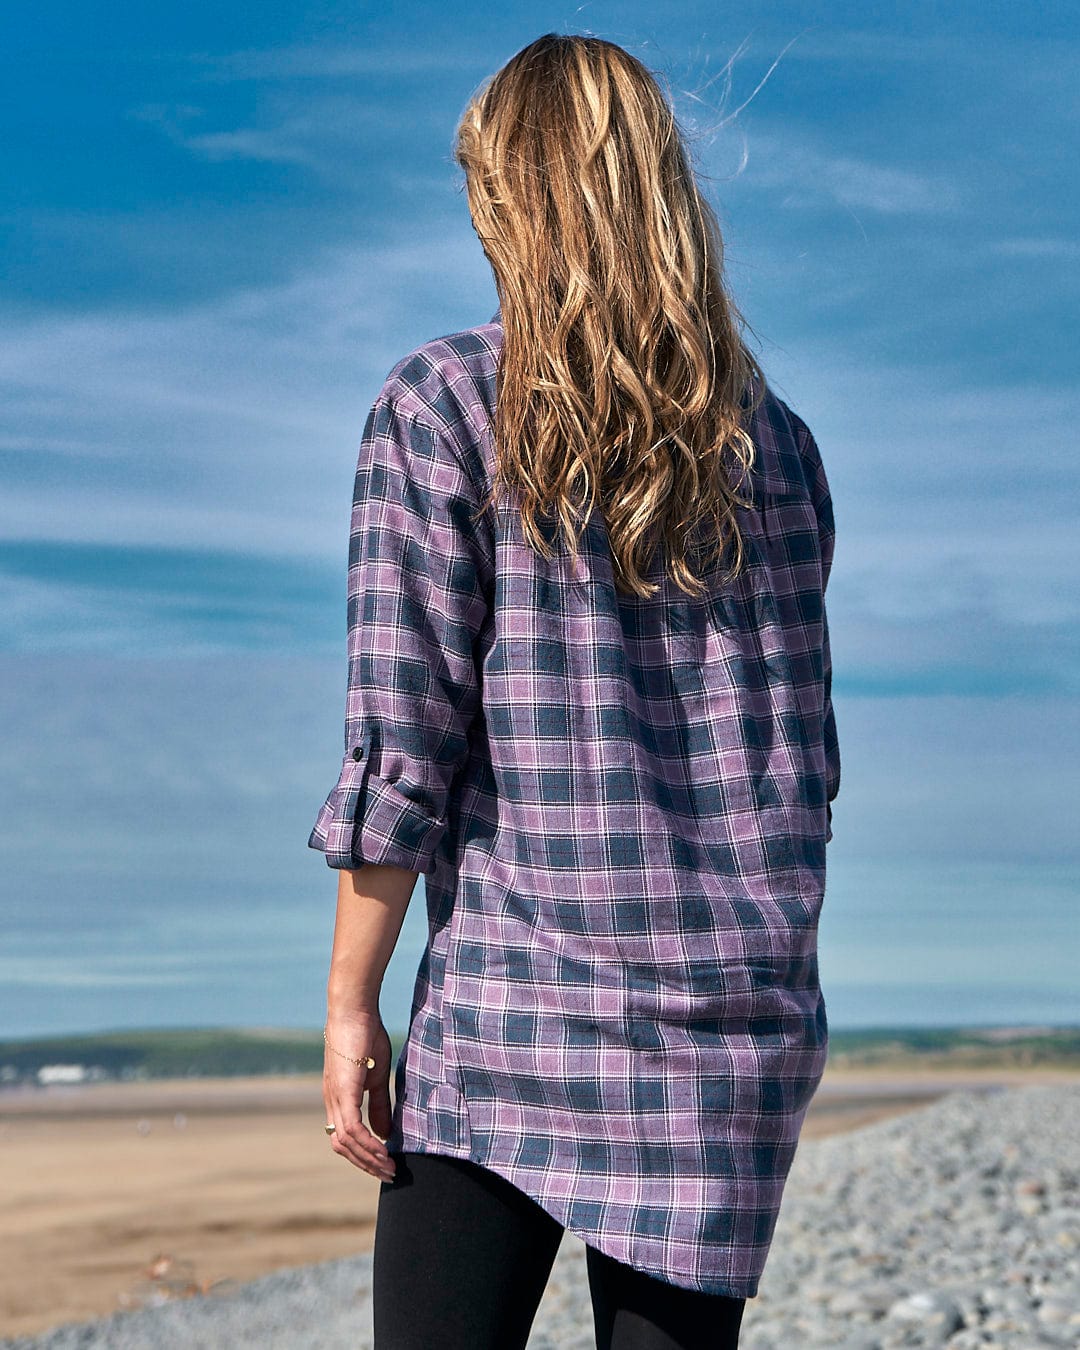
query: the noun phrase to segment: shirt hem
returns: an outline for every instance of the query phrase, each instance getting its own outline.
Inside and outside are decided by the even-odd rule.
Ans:
[[[688,1281],[673,1278],[670,1270],[629,1262],[604,1235],[571,1222],[569,1205],[536,1194],[524,1186],[516,1169],[474,1145],[469,1147],[408,1135],[398,1130],[395,1137],[400,1141],[391,1151],[425,1153],[473,1162],[495,1173],[529,1195],[546,1213],[562,1225],[564,1229],[604,1254],[641,1272],[682,1288],[713,1295],[749,1299],[758,1297],[760,1277],[741,1282]]]

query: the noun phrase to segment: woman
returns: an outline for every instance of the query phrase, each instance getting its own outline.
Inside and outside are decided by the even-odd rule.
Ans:
[[[818,449],[806,424],[766,387],[724,288],[718,224],[695,184],[669,103],[646,68],[620,47],[594,37],[546,35],[519,52],[475,96],[456,139],[473,223],[494,273],[501,309],[488,323],[427,342],[394,365],[367,419],[355,483],[349,573],[349,663],[344,766],[308,841],[341,873],[328,994],[324,1095],[332,1149],[381,1181],[373,1259],[376,1350],[523,1347],[565,1228],[585,1240],[598,1347],[736,1347],[745,1300],[756,1295],[804,1114],[825,1066],[828,1028],[818,980],[816,935],[839,769],[824,596],[835,537],[830,496]],[[390,1103],[391,1046],[377,1008],[381,981],[418,873],[425,873],[429,933]]]

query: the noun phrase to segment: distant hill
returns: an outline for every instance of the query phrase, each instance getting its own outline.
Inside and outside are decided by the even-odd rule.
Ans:
[[[198,1077],[237,1077],[321,1073],[323,1062],[322,1031],[221,1027],[217,1028],[171,1028],[56,1036],[0,1041],[0,1088],[17,1084]],[[992,1068],[1059,1067],[1080,1069],[1080,1027],[1003,1026],[968,1028],[880,1028],[830,1031],[830,1066],[838,1068]],[[404,1031],[390,1034],[395,1060],[404,1042]]]
[[[880,1028],[831,1032],[829,1064],[835,1068],[914,1067],[943,1069],[1056,1067],[1080,1069],[1080,1027],[1020,1026],[964,1028]]]
[[[322,1031],[269,1028],[176,1028],[118,1031],[0,1041],[0,1086],[17,1082],[57,1082],[202,1077],[244,1077],[256,1075],[305,1074],[321,1072],[323,1063]],[[395,1057],[401,1043],[394,1042]]]

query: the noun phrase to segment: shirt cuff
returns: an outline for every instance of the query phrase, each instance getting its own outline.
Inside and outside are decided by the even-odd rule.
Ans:
[[[354,870],[366,864],[392,865],[418,872],[430,872],[434,866],[434,858],[447,827],[446,820],[435,817],[393,785],[350,756],[345,759],[339,780],[322,806],[308,840],[309,847],[323,852],[328,867]]]

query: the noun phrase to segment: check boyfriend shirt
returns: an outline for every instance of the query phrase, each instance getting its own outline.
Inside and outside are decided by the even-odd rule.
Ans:
[[[409,1035],[397,1063],[390,1147],[469,1158],[510,1179],[570,1230],[605,1253],[680,1286],[736,1296],[756,1295],[803,1120],[827,1060],[827,1017],[818,979],[817,932],[840,768],[824,596],[835,542],[831,496],[818,448],[806,424],[770,390],[752,418],[754,508],[740,511],[749,565],[739,580],[692,599],[653,566],[662,589],[649,600],[617,594],[603,519],[593,513],[575,577],[563,548],[549,562],[530,549],[511,503],[481,512],[492,472],[496,368],[503,335],[498,313],[489,323],[426,342],[392,367],[365,423],[356,471],[348,571],[348,673],[343,766],[308,839],[334,869],[384,862],[425,873],[428,942],[416,976]]]

